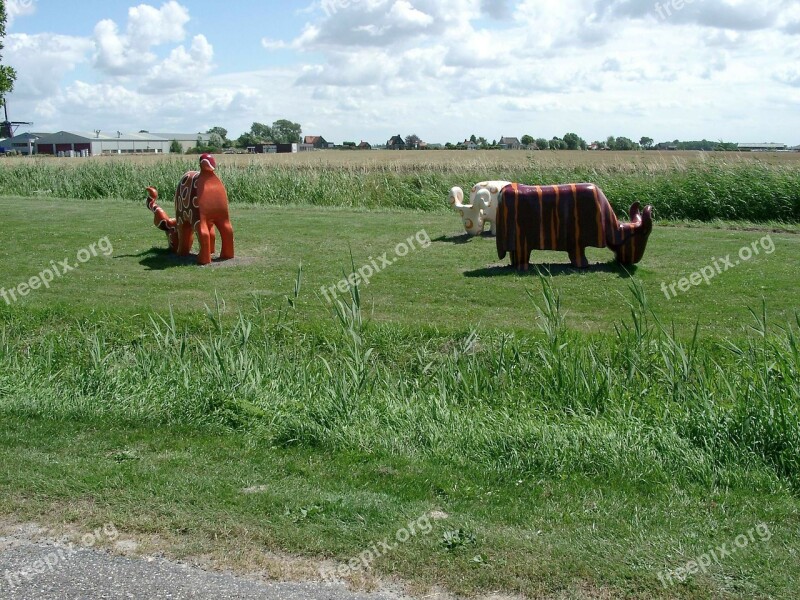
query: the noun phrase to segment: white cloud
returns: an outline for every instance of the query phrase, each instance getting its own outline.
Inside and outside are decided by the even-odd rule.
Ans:
[[[800,87],[800,69],[793,67],[789,67],[781,70],[775,73],[774,77],[776,81],[794,87]]]
[[[213,49],[204,35],[196,35],[188,52],[183,45],[174,48],[163,62],[155,66],[143,85],[142,90],[151,93],[163,93],[164,88],[196,87],[198,79],[206,77],[212,71]]]
[[[431,25],[434,21],[434,17],[424,12],[417,9],[407,0],[396,0],[392,5],[388,15],[393,19],[396,26],[402,28],[425,28]]]
[[[94,40],[96,45],[95,66],[110,75],[132,75],[143,71],[156,60],[155,54],[132,48],[126,37],[119,34],[118,27],[114,21],[107,19],[97,23],[94,30]]]
[[[126,32],[121,34],[118,26],[113,20],[105,19],[97,23],[94,32],[94,38],[96,45],[95,66],[110,75],[122,76],[144,73],[157,59],[156,55],[150,51],[153,47],[172,42],[182,41],[186,37],[185,26],[190,19],[188,10],[174,0],[170,0],[159,9],[143,4],[129,9]]]
[[[14,22],[17,17],[31,15],[35,13],[36,9],[36,4],[31,0],[6,0],[5,4],[7,19],[7,25],[10,30]]]
[[[18,77],[14,89],[14,98],[29,100],[40,99],[58,94],[60,84],[65,76],[86,60],[93,47],[92,42],[85,38],[64,35],[12,33],[7,36],[4,61],[15,67]]]
[[[182,41],[186,37],[185,25],[190,21],[189,10],[174,0],[170,0],[158,9],[152,6],[144,4],[130,8],[128,12],[128,22],[127,35],[129,43],[134,46],[147,47],[163,43]]]

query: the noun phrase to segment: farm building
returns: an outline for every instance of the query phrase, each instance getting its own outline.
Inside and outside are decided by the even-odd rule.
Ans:
[[[788,149],[787,144],[773,143],[747,143],[743,144],[738,144],[738,149],[741,151],[784,151]]]
[[[358,146],[358,149],[363,150],[371,150],[372,148],[371,144],[367,142],[362,140]]]
[[[513,150],[517,150],[521,149],[522,145],[519,139],[515,137],[501,137],[497,145],[502,149]]]
[[[149,133],[127,133],[117,132],[113,135],[105,135],[98,131],[90,133],[61,131],[56,133],[40,137],[36,142],[36,153],[40,154],[60,156],[85,154],[91,156],[96,156],[106,154],[141,154],[168,153],[171,141]]]
[[[248,152],[259,154],[288,153],[297,153],[299,150],[301,145],[296,143],[281,144],[271,143],[261,143],[248,148]]]
[[[0,142],[0,148],[3,148],[3,152],[17,151],[25,155],[36,153],[36,142],[43,136],[49,135],[45,133],[40,133],[26,132],[6,139]]]
[[[394,136],[388,140],[386,145],[387,149],[392,150],[402,150],[406,149],[405,143],[402,137],[399,134]]]
[[[303,144],[306,145],[311,146],[315,149],[326,149],[333,148],[334,144],[328,142],[321,136],[305,136]]]
[[[152,135],[169,140],[171,143],[173,140],[180,143],[184,152],[197,146],[198,138],[202,144],[206,145],[210,142],[211,134],[205,133],[188,134],[174,133],[153,133]]]

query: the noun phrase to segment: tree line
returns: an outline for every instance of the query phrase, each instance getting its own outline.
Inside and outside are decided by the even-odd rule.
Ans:
[[[300,124],[284,119],[278,119],[270,125],[257,122],[253,122],[249,131],[242,134],[234,140],[228,139],[228,130],[220,126],[213,127],[206,131],[209,136],[207,142],[199,136],[195,147],[188,151],[200,153],[207,152],[214,153],[230,148],[239,148],[244,149],[261,144],[277,144],[298,143],[302,141],[302,128]],[[170,152],[181,152],[180,143],[174,142]]]

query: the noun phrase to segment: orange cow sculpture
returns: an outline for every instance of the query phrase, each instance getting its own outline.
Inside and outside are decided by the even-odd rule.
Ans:
[[[209,264],[215,248],[216,238],[214,228],[218,228],[222,242],[220,259],[225,260],[234,258],[234,245],[233,230],[229,217],[229,210],[227,193],[224,185],[216,174],[216,162],[212,154],[201,154],[200,159],[200,171],[190,171],[184,174],[175,192],[175,204],[176,218],[170,218],[164,210],[157,204],[158,192],[154,187],[147,187],[148,198],[145,205],[154,213],[154,225],[166,233],[170,248],[180,256],[190,255],[196,232],[200,245],[200,249],[197,259],[197,264],[202,265]]]

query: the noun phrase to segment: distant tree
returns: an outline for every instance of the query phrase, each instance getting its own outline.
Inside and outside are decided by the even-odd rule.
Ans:
[[[6,94],[12,92],[17,75],[15,70],[9,66],[2,65],[2,51],[4,46],[2,41],[5,35],[7,15],[6,16],[5,0],[0,0],[0,104],[4,104]]]
[[[606,147],[606,143],[598,140],[596,140],[591,144],[597,148],[601,149]]]
[[[414,134],[409,134],[405,139],[405,144],[407,149],[413,149],[423,142],[418,135]]]
[[[613,136],[609,136],[606,141],[604,146],[610,150],[615,150],[616,148],[616,138]]]
[[[643,148],[648,149],[652,148],[654,141],[653,139],[649,137],[643,136],[640,140],[640,144]]]
[[[551,150],[563,150],[567,149],[567,145],[565,141],[557,137],[555,137],[549,142],[549,146]]]
[[[563,141],[567,144],[567,149],[571,150],[586,149],[586,142],[581,137],[574,133],[568,133],[564,136]]]
[[[169,150],[170,153],[181,154],[183,153],[183,146],[176,140],[172,140]]]
[[[228,130],[223,127],[215,126],[206,131],[207,134],[217,134],[223,139],[227,139]]]
[[[477,143],[477,138],[474,134],[470,136],[469,141],[474,142],[472,143]]]
[[[249,132],[253,139],[255,139],[257,143],[269,142],[274,141],[272,129],[267,125],[255,121],[251,126],[250,132]]]
[[[204,142],[200,134],[198,134],[195,146],[186,151],[188,153],[193,154],[212,153],[216,153],[222,150],[221,138],[217,134],[212,134],[209,138],[208,143]]]
[[[448,142],[445,144],[445,148],[448,149],[452,149],[456,148],[456,146],[450,142]]]
[[[633,141],[628,138],[624,137],[618,137],[615,141],[613,148],[614,150],[623,151],[628,151],[636,149],[637,145]]]
[[[520,141],[523,146],[530,146],[530,145],[535,143],[535,139],[530,135],[526,134],[524,135],[523,135]]]
[[[223,138],[217,133],[210,133],[208,145],[216,150],[213,150],[217,152],[223,148],[224,142]]]
[[[534,141],[536,145],[539,150],[544,150],[549,148],[549,143],[547,139],[543,138],[538,138]]]
[[[260,143],[261,143],[261,139],[250,132],[246,132],[239,136],[235,142],[235,146],[241,148],[245,148],[252,147]]]
[[[139,133],[149,134],[149,131],[145,130],[139,130],[138,134]]]
[[[274,122],[271,129],[273,141],[276,143],[300,143],[302,138],[302,128],[300,124],[285,119],[281,119]]]
[[[230,147],[233,143],[227,138],[228,130],[223,127],[216,126],[209,129],[206,133],[209,134],[214,134],[218,135],[221,140],[221,147]]]

